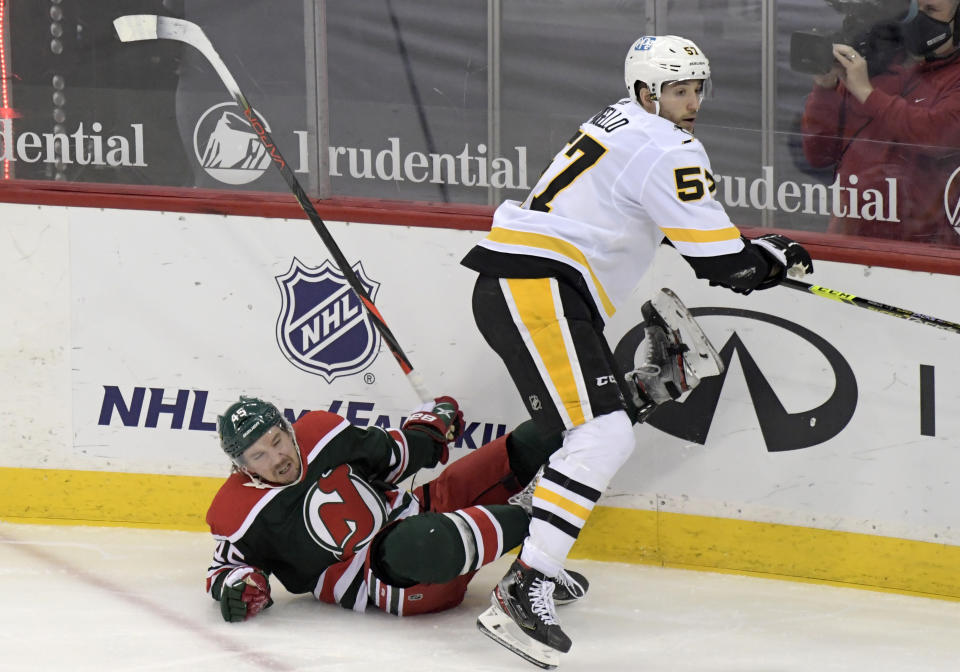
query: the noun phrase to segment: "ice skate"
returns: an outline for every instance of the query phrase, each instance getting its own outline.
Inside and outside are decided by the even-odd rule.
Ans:
[[[479,617],[477,622],[479,630],[500,644],[534,664],[545,669],[551,669],[557,666],[559,659],[558,652],[567,652],[573,643],[562,630],[556,616],[553,595],[557,585],[554,581],[517,559],[491,594],[491,607]]]
[[[644,310],[649,304],[656,316],[652,319],[661,321],[672,333],[675,339],[686,346],[683,359],[685,368],[698,379],[718,375],[724,371],[724,365],[713,345],[689,311],[673,291],[664,287],[652,300],[641,309],[645,319],[649,321],[648,315],[649,309]]]
[[[583,574],[570,570],[561,570],[553,580],[555,587],[553,594],[554,605],[561,606],[578,601],[585,596],[589,588],[589,582]]]
[[[646,325],[639,366],[627,374],[626,379],[633,393],[633,400],[638,410],[638,417],[642,421],[660,404],[677,399],[697,386],[702,378],[720,374],[724,369],[724,364],[707,337],[689,311],[671,290],[664,288],[651,300],[644,303],[641,309]]]
[[[585,596],[589,586],[589,582],[582,574],[572,571],[561,570],[557,577],[552,580],[556,585],[553,596],[555,604],[559,606],[577,601]],[[531,517],[533,512],[533,495],[545,468],[541,467],[524,489],[508,498],[508,504],[519,506]]]

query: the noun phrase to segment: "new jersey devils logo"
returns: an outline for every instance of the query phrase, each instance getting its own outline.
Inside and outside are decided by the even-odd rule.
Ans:
[[[382,500],[370,485],[355,475],[349,465],[340,465],[322,475],[307,493],[304,501],[303,514],[306,527],[315,542],[338,558],[355,554],[366,546],[383,526],[386,520],[386,510]]]

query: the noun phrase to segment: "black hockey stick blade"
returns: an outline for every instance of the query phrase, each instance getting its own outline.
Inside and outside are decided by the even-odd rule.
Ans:
[[[435,397],[428,391],[421,375],[415,370],[342,252],[274,142],[270,134],[208,38],[200,27],[191,22],[177,18],[146,14],[121,16],[114,20],[114,26],[119,39],[124,42],[164,39],[180,41],[193,47],[202,53],[217,73],[270,156],[272,164],[277,168],[350,286],[364,306],[373,323],[422,402],[431,400]]]
[[[787,287],[844,303],[918,323],[956,333],[960,333],[960,324],[948,321],[881,303],[844,292],[788,278],[781,282],[781,286]]]

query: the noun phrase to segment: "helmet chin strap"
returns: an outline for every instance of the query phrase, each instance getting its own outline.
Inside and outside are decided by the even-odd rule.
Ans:
[[[653,114],[656,116],[660,116],[660,107],[659,96],[655,95],[651,89],[647,87],[645,87],[648,92],[650,96],[650,100],[654,106],[654,110]],[[638,104],[640,104],[643,108],[643,104],[641,100],[641,96],[635,94],[634,98]]]

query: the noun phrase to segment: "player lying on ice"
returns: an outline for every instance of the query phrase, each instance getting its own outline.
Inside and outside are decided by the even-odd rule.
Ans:
[[[528,532],[530,505],[508,504],[508,499],[528,483],[560,441],[542,442],[530,421],[448,465],[438,477],[408,493],[394,485],[421,469],[447,463],[449,444],[463,432],[463,415],[454,399],[444,396],[412,413],[401,429],[360,428],[334,413],[313,410],[291,425],[274,404],[244,396],[217,418],[221,446],[233,463],[234,471],[216,495],[206,516],[217,545],[205,585],[227,621],[245,621],[271,605],[269,576],[273,576],[291,593],[312,593],[317,599],[362,612],[370,605],[397,615],[410,615],[447,609],[459,605],[476,570],[519,545]],[[557,575],[555,598],[560,604],[583,597],[588,582],[574,571]]]

